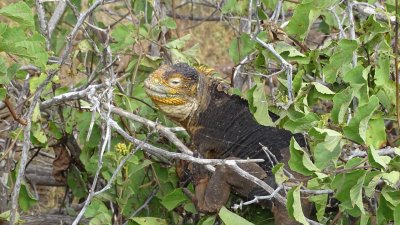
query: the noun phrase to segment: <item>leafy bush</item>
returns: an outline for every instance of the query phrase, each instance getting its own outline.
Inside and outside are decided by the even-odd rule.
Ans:
[[[308,178],[287,186],[287,207],[291,216],[300,223],[348,224],[350,217],[359,224],[397,224],[400,220],[399,166],[400,156],[398,133],[398,88],[395,81],[394,58],[396,54],[394,25],[395,1],[387,1],[383,6],[377,1],[366,2],[317,0],[289,1],[268,0],[254,1],[226,0],[223,5],[206,1],[191,4],[192,10],[205,17],[185,16],[190,4],[162,4],[158,1],[85,1],[75,0],[54,2],[30,1],[4,4],[0,12],[0,106],[6,113],[1,124],[1,158],[2,192],[7,193],[6,198],[1,198],[0,218],[14,222],[25,217],[17,211],[33,211],[39,199],[35,195],[35,182],[25,182],[24,174],[40,152],[57,152],[53,162],[54,182],[67,186],[65,198],[60,205],[70,217],[68,221],[84,216],[92,224],[213,224],[217,222],[228,224],[272,224],[271,214],[258,205],[247,206],[236,212],[227,208],[241,200],[232,197],[231,202],[216,215],[197,217],[195,206],[179,186],[172,158],[180,158],[183,154],[167,154],[187,149],[179,140],[189,145],[189,137],[181,129],[168,129],[176,126],[154,107],[144,91],[143,80],[161,64],[182,61],[196,66],[202,46],[192,44],[193,36],[200,36],[213,43],[213,34],[183,34],[191,19],[200,23],[209,20],[222,19],[212,24],[224,24],[236,32],[227,52],[236,66],[232,77],[235,82],[232,92],[247,99],[254,117],[260,124],[281,127],[291,131],[305,133],[309,148],[302,148],[293,139],[290,146],[290,168]],[[302,196],[315,203],[316,218],[306,218],[300,210]],[[288,179],[280,163],[274,169],[278,183],[287,184]],[[275,125],[268,116],[269,109],[282,117]],[[14,159],[19,161],[14,168],[9,165]],[[207,7],[214,10],[210,16],[204,16],[208,12]]]

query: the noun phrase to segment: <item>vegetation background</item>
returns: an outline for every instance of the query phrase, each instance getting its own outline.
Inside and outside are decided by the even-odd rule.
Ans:
[[[190,137],[158,111],[144,92],[143,80],[163,63],[186,62],[194,66],[213,68],[215,77],[231,84],[231,92],[248,100],[252,112],[259,123],[304,133],[309,145],[307,149],[299,147],[292,139],[290,168],[308,177],[304,180],[294,180],[283,170],[283,164],[275,165],[274,172],[278,183],[285,191],[286,205],[292,218],[304,224],[400,224],[400,168],[398,95],[397,51],[396,2],[379,0],[358,1],[348,0],[153,0],[28,0],[24,1],[2,0],[0,7],[0,223],[62,224],[227,224],[273,224],[272,214],[261,206],[233,196],[228,204],[216,215],[199,215],[193,204],[182,191],[175,171],[174,160],[181,159],[196,162],[188,148]],[[300,210],[301,198],[307,198],[315,203],[315,216],[307,219]],[[268,109],[280,115],[281,119],[275,125],[269,117]]]

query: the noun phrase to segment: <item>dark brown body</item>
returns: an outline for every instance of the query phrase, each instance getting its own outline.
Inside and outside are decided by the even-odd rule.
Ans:
[[[264,163],[254,164],[242,164],[241,168],[268,183],[271,187],[276,188],[275,180],[271,171],[272,167],[271,162],[266,153],[262,150],[262,146],[266,146],[274,154],[278,161],[286,163],[290,159],[289,146],[293,134],[286,130],[273,127],[264,126],[257,123],[249,110],[247,101],[242,99],[238,96],[232,96],[218,90],[218,83],[211,83],[208,89],[210,98],[208,102],[208,106],[203,110],[199,110],[198,114],[195,118],[191,117],[190,120],[183,121],[182,123],[189,132],[192,138],[192,145],[200,154],[206,158],[239,158],[244,159],[248,158],[259,159],[264,159]],[[270,195],[268,193],[253,183],[247,180],[226,167],[220,166],[216,170],[213,175],[208,176],[203,169],[202,172],[196,171],[196,200],[198,208],[202,211],[207,212],[216,212],[228,199],[230,190],[249,200],[255,195]],[[297,224],[290,220],[284,207],[277,205],[271,208],[275,215],[276,224]],[[299,134],[294,135],[296,140],[301,146],[305,145],[303,136]],[[270,112],[271,119],[275,121],[280,117]]]
[[[264,181],[274,188],[276,187],[275,180],[271,171],[273,166],[267,154],[263,151],[262,146],[268,147],[269,151],[273,153],[277,160],[286,164],[290,156],[289,149],[290,141],[293,136],[289,131],[273,127],[264,126],[257,123],[249,110],[248,103],[239,97],[225,93],[223,85],[184,63],[179,63],[171,66],[166,65],[162,66],[148,77],[145,82],[146,91],[156,105],[170,118],[185,127],[192,139],[192,146],[195,151],[206,158],[245,158],[264,159],[264,163],[248,163],[239,165],[243,170]],[[193,164],[192,175],[196,193],[192,197],[199,211],[212,213],[216,212],[225,205],[232,191],[247,199],[251,198],[255,195],[266,195],[270,194],[225,166],[217,166],[214,173],[210,173],[201,166]],[[275,216],[275,224],[286,225],[295,224],[289,217],[285,208],[281,205],[269,204]],[[302,135],[296,134],[295,139],[301,146],[305,145]],[[270,113],[272,120],[277,120],[278,116]]]

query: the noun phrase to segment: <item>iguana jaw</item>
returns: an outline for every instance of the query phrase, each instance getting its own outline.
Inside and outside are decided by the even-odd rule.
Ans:
[[[176,105],[180,105],[185,104],[186,99],[182,95],[178,94],[172,94],[166,90],[165,90],[164,86],[152,83],[150,79],[146,79],[144,83],[145,89],[146,87],[146,92],[150,97],[156,104]]]

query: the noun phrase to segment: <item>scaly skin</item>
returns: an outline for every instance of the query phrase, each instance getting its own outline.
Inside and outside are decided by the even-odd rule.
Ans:
[[[232,96],[225,93],[226,87],[206,76],[204,72],[193,68],[183,63],[170,66],[164,65],[152,73],[145,81],[146,91],[157,107],[173,120],[184,127],[191,136],[193,149],[206,158],[261,158],[266,159],[264,163],[241,164],[242,169],[263,180],[275,189],[276,185],[271,170],[273,166],[261,147],[260,143],[269,148],[279,161],[287,162],[289,153],[289,142],[293,135],[288,131],[279,128],[263,126],[257,123],[250,112],[246,101],[237,96]],[[243,197],[251,198],[255,193],[267,195],[267,193],[260,193],[259,187],[224,166],[219,166],[211,176],[201,168],[196,170],[197,165],[193,165],[195,171],[193,174],[196,191],[193,200],[199,211],[212,213],[218,211],[227,201],[231,190]],[[271,207],[276,219],[274,224],[295,224],[288,216],[286,210],[276,210],[278,207]],[[301,135],[294,135],[297,141],[304,146]],[[276,115],[270,114],[273,120],[279,119]]]

